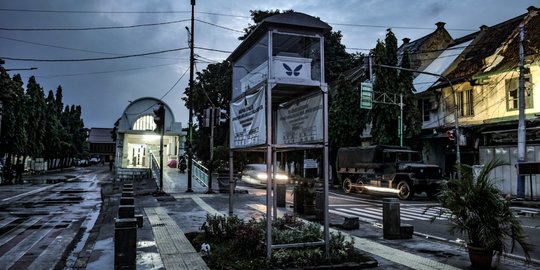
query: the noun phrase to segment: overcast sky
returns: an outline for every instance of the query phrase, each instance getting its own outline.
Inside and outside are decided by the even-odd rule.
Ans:
[[[190,0],[106,0],[84,1],[62,0],[0,0],[0,57],[43,60],[70,60],[113,57],[162,51],[188,47],[186,27],[189,23],[191,7]],[[249,10],[290,9],[318,17],[343,33],[343,44],[352,52],[365,52],[375,46],[377,39],[383,39],[388,27],[392,28],[401,45],[401,39],[407,37],[413,40],[434,31],[436,22],[443,21],[453,38],[457,38],[478,30],[481,25],[491,26],[525,13],[527,8],[532,5],[540,7],[540,0],[377,0],[354,1],[340,0],[295,1],[287,0],[197,0],[195,11],[195,46],[212,50],[195,50],[200,59],[196,69],[202,71],[210,61],[223,61],[239,44],[238,37],[243,29],[251,23]],[[10,76],[20,72],[25,83],[32,74],[47,92],[62,85],[65,105],[82,105],[85,127],[112,127],[130,101],[149,96],[163,99],[173,109],[176,121],[187,127],[188,115],[181,98],[189,80],[189,49],[147,56],[98,61],[46,62],[6,60],[5,69],[12,69],[36,67],[33,71],[10,71]],[[70,31],[69,28],[116,27],[132,26],[141,24],[160,24],[153,26],[100,30]],[[14,29],[53,29],[64,29],[53,31],[23,31]]]

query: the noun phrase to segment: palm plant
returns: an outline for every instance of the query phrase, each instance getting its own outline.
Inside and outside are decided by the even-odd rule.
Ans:
[[[457,232],[464,234],[468,239],[467,246],[485,249],[493,255],[494,250],[498,257],[508,251],[508,239],[512,240],[510,252],[513,252],[516,243],[520,245],[527,260],[531,260],[529,253],[533,246],[528,243],[520,222],[512,213],[509,201],[503,199],[490,174],[497,167],[509,164],[498,159],[493,159],[481,169],[478,175],[474,178],[472,167],[467,165],[461,165],[457,167],[461,174],[461,178],[450,181],[443,187],[438,197],[442,207],[438,216],[448,215],[451,223],[450,230],[453,234]]]

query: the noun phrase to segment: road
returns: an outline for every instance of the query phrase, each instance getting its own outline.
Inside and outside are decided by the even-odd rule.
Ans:
[[[78,240],[82,243],[98,216],[101,204],[100,184],[110,179],[109,172],[102,167],[90,167],[86,168],[79,168],[35,178],[32,185],[27,185],[0,186],[0,269],[49,269],[66,266],[70,263],[69,255],[71,250],[80,248],[74,240]]]
[[[435,201],[431,201],[425,198],[419,198],[412,201],[400,201],[400,211],[401,223],[410,224],[414,226],[415,234],[443,241],[458,243],[464,243],[466,237],[462,235],[453,235],[448,231],[450,224],[447,216],[438,217],[439,204]],[[333,191],[330,195],[330,199],[329,212],[341,216],[357,216],[361,221],[378,226],[382,226],[382,198],[389,197],[384,195],[376,196],[370,196],[362,194],[348,194],[338,191]],[[528,235],[530,243],[540,243],[540,216],[539,209],[535,208],[519,207],[511,207],[519,218],[523,225],[525,233]],[[531,258],[540,260],[540,248],[537,247],[531,254]],[[520,256],[524,255],[518,247],[513,254]]]

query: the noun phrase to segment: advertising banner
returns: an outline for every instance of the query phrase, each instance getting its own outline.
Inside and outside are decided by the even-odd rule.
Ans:
[[[277,136],[276,140],[278,144],[291,144],[304,143],[321,142],[323,139],[323,99],[321,95],[317,95],[297,102],[293,102],[286,107],[282,108],[277,111]]]
[[[266,108],[265,87],[261,86],[255,93],[240,99],[235,102],[231,102],[231,112],[230,147],[231,149],[246,148],[252,146],[262,145],[266,143]]]

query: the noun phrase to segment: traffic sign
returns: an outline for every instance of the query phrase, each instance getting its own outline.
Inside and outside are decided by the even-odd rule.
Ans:
[[[360,108],[365,109],[372,109],[373,97],[372,83],[368,82],[362,82],[360,86]]]

